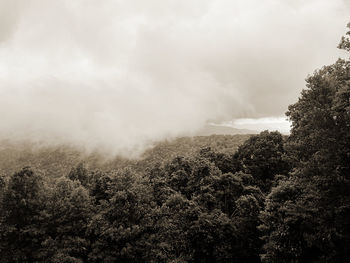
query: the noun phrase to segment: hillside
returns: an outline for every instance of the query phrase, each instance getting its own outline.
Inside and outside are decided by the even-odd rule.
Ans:
[[[100,169],[105,171],[117,169],[130,166],[140,171],[153,164],[159,162],[166,162],[179,155],[187,157],[194,154],[200,149],[204,147],[210,147],[217,152],[230,153],[234,153],[241,144],[251,136],[246,134],[242,135],[216,135],[206,136],[184,137],[172,140],[168,140],[156,143],[153,147],[145,151],[143,155],[138,159],[129,159],[118,156],[111,158],[96,152],[92,153],[87,153],[74,147],[62,145],[60,146],[38,146],[29,142],[23,143],[12,143],[5,141],[0,141],[0,175],[11,175],[22,168],[28,166],[35,168],[52,177],[58,177],[67,174],[74,166],[83,161],[90,169]]]

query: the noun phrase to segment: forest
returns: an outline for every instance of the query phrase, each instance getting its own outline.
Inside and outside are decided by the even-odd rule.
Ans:
[[[350,59],[338,59],[334,64],[322,67],[307,78],[306,85],[297,102],[289,106],[286,115],[292,123],[291,135],[285,136],[276,131],[264,131],[257,135],[211,136],[178,139],[159,143],[149,150],[137,161],[121,157],[103,162],[98,154],[87,155],[67,146],[58,147],[36,148],[30,144],[12,144],[6,141],[1,142],[0,157],[0,261],[5,263],[34,262],[69,263],[102,262],[330,262],[350,262]],[[342,38],[339,48],[350,52],[350,31]]]

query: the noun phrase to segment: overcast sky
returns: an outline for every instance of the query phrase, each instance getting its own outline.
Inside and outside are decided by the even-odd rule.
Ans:
[[[134,152],[142,148],[150,141],[193,133],[207,122],[221,123],[243,118],[267,120],[283,116],[289,104],[296,102],[307,75],[323,65],[332,63],[342,54],[336,47],[350,20],[350,1],[338,0],[113,0],[0,0],[0,134],[6,138],[29,138],[41,141],[73,143],[91,148],[96,147],[117,153]]]

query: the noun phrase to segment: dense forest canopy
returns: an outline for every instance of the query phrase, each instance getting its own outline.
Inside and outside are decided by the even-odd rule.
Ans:
[[[34,150],[28,145],[18,149],[6,144],[0,151],[1,170],[0,183],[0,248],[1,262],[68,262],[72,263],[101,262],[350,262],[350,59],[339,59],[333,64],[322,68],[307,78],[307,86],[296,103],[289,106],[287,114],[292,123],[291,136],[283,136],[278,132],[265,131],[253,136],[215,136],[178,139],[174,142],[164,142],[157,145],[138,160],[121,159],[102,161],[98,155],[84,155],[69,147],[38,149]],[[350,31],[342,39],[339,47],[350,52]]]

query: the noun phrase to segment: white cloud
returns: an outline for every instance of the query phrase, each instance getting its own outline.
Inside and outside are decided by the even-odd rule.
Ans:
[[[272,131],[278,131],[285,134],[290,134],[291,124],[286,118],[287,117],[266,117],[264,118],[243,118],[230,121],[223,123],[223,125],[229,126],[234,128],[243,129],[247,129],[257,131],[269,130]]]
[[[340,37],[344,34],[350,8],[346,1],[338,0],[279,1],[273,0],[204,0],[101,1],[89,0],[0,0],[0,110],[1,114],[0,131],[3,137],[20,138],[29,138],[46,142],[72,143],[89,148],[101,148],[114,153],[128,153],[144,147],[150,141],[172,136],[190,134],[208,121],[219,122],[236,118],[257,118],[282,115],[286,110],[288,104],[295,102],[300,91],[304,86],[304,78],[316,68],[334,61],[341,53],[335,49]]]

